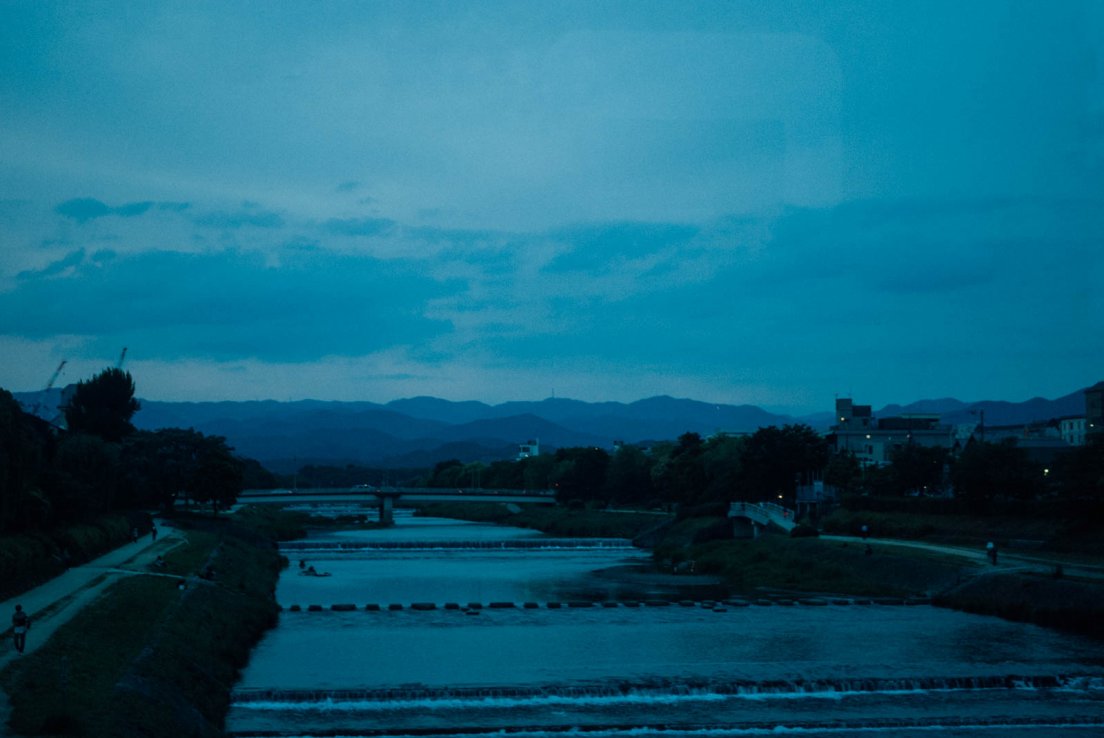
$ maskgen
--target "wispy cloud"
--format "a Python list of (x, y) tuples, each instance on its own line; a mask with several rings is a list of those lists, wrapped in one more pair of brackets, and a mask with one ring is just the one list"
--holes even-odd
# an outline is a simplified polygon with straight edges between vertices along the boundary
[(361, 257), (286, 255), (279, 270), (266, 268), (261, 256), (234, 252), (203, 254), (152, 252), (95, 263), (76, 252), (39, 273), (24, 275), (16, 289), (0, 295), (0, 333), (34, 340), (57, 334), (87, 336), (96, 343), (142, 345), (146, 355), (166, 358), (207, 357), (230, 359), (304, 360), (327, 355), (358, 355), (394, 345), (416, 344), (448, 330), (448, 326), (425, 316), (423, 305), (451, 288), (428, 279), (408, 267)]
[(230, 211), (220, 211), (197, 214), (193, 219), (198, 226), (228, 230), (235, 230), (247, 227), (266, 229), (278, 229), (285, 224), (284, 219), (279, 213), (265, 209), (254, 203), (244, 203), (239, 209)]
[(82, 223), (108, 216), (116, 216), (126, 218), (141, 216), (150, 210), (156, 204), (149, 201), (127, 203), (118, 206), (112, 207), (99, 200), (92, 198), (76, 198), (60, 203), (54, 210), (59, 214)]

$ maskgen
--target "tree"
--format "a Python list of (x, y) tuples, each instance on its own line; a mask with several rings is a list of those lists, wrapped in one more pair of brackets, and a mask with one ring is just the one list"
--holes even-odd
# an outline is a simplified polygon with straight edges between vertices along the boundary
[(94, 435), (82, 433), (69, 433), (60, 442), (55, 453), (52, 472), (48, 484), (58, 517), (65, 520), (78, 520), (93, 514), (105, 512), (114, 508), (120, 468), (120, 447)]
[(718, 435), (706, 441), (701, 460), (706, 486), (703, 492), (703, 501), (708, 502), (729, 502), (736, 498), (739, 481), (743, 468), (744, 453), (747, 443), (747, 438)]
[(827, 463), (829, 454), (827, 441), (804, 423), (780, 427), (762, 427), (747, 440), (743, 460), (739, 491), (741, 499), (794, 503), (798, 478), (823, 471)]
[(227, 508), (235, 502), (242, 489), (242, 464), (232, 453), (224, 438), (217, 436), (204, 436), (200, 433), (201, 440), (195, 454), (196, 462), (191, 480), (190, 496), (199, 503), (210, 503), (214, 513)]
[(969, 500), (976, 507), (983, 507), (989, 501), (999, 497), (1007, 498), (1028, 499), (1035, 497), (1044, 489), (1044, 475), (1042, 466), (1029, 460), (1026, 451), (1018, 446), (1014, 437), (997, 443), (978, 442), (973, 441), (968, 444), (952, 468), (951, 478), (957, 495)]
[(45, 524), (50, 511), (50, 503), (39, 487), (51, 452), (52, 441), (45, 422), (25, 413), (9, 392), (0, 388), (0, 530), (23, 530)]
[(1058, 492), (1063, 498), (1072, 500), (1079, 499), (1104, 501), (1104, 439), (1098, 437), (1089, 440), (1087, 444), (1073, 450), (1064, 456), (1056, 466), (1056, 475), (1058, 479)]
[(138, 506), (145, 505), (157, 505), (165, 509), (172, 507), (179, 494), (190, 496), (194, 485), (192, 479), (198, 460), (198, 455), (205, 438), (202, 433), (190, 429), (166, 428), (154, 432), (138, 431), (127, 438), (123, 444), (122, 455), (124, 471), (123, 498), (127, 504)]
[(551, 475), (551, 481), (556, 490), (557, 500), (561, 502), (573, 500), (595, 500), (599, 498), (604, 486), (606, 470), (610, 457), (608, 453), (602, 449), (589, 447), (559, 448), (554, 455), (554, 465)]
[(654, 492), (650, 471), (651, 464), (646, 454), (638, 447), (631, 445), (624, 445), (617, 449), (610, 459), (606, 472), (604, 491), (605, 496), (612, 501), (622, 503), (643, 503), (652, 499)]
[(704, 450), (704, 441), (698, 433), (687, 432), (681, 435), (676, 445), (672, 447), (661, 465), (657, 465), (654, 480), (657, 488), (666, 500), (688, 505), (697, 504), (701, 501), (705, 490), (706, 482), (702, 458)]
[(894, 450), (891, 454), (890, 468), (892, 475), (893, 492), (900, 495), (930, 491), (941, 491), (944, 485), (944, 472), (950, 456), (949, 451), (943, 447), (926, 447), (912, 444), (908, 444)]
[(856, 492), (862, 483), (863, 473), (862, 467), (854, 452), (844, 450), (832, 456), (829, 460), (824, 473), (824, 481), (826, 485), (831, 485), (844, 494), (850, 494)]
[(464, 468), (463, 463), (458, 459), (448, 459), (450, 460), (441, 461), (436, 464), (427, 483), (427, 487), (438, 488), (448, 488), (455, 489), (460, 487), (460, 478)]
[(201, 503), (211, 503), (216, 511), (231, 504), (241, 491), (244, 478), (245, 463), (234, 455), (223, 437), (208, 436), (191, 429), (168, 428), (152, 432), (136, 432), (123, 443), (122, 456), (125, 468), (124, 501), (131, 506), (156, 504), (169, 509), (181, 495)]
[(537, 456), (522, 459), (518, 463), (522, 470), (523, 486), (525, 490), (546, 490), (552, 487), (552, 476), (555, 466), (555, 457), (551, 454), (543, 453)]
[(67, 426), (70, 431), (94, 435), (110, 442), (117, 442), (135, 430), (129, 420), (141, 405), (134, 399), (135, 385), (130, 373), (117, 368), (109, 368), (89, 380), (79, 382), (71, 399), (64, 409)]
[(494, 489), (522, 489), (524, 485), (523, 466), (517, 461), (500, 460), (496, 461), (485, 467), (481, 473), (480, 481), (483, 488)]

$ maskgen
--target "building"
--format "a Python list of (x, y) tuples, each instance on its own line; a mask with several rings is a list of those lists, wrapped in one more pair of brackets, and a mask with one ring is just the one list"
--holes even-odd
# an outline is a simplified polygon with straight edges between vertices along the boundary
[(1104, 380), (1085, 390), (1085, 437), (1086, 443), (1104, 436)]
[(808, 517), (813, 519), (817, 519), (834, 505), (838, 498), (838, 491), (831, 485), (825, 484), (818, 474), (805, 478), (798, 479), (795, 491), (796, 518)]
[(846, 451), (854, 454), (862, 465), (882, 465), (890, 463), (894, 450), (909, 445), (955, 449), (956, 429), (940, 423), (940, 416), (936, 414), (907, 414), (878, 419), (874, 418), (870, 406), (855, 405), (850, 398), (838, 398), (836, 402), (836, 424), (832, 426), (828, 439), (837, 452)]
[(516, 460), (520, 461), (523, 459), (539, 456), (540, 452), (539, 445), (539, 439), (531, 439), (524, 443), (519, 445)]
[(1066, 416), (1058, 419), (1060, 437), (1066, 443), (1071, 446), (1081, 446), (1085, 445), (1086, 426), (1086, 418), (1083, 416)]

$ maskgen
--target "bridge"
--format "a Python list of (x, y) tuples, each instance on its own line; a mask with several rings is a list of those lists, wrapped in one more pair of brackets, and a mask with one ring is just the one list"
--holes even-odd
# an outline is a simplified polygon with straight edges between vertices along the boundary
[(731, 502), (728, 517), (734, 521), (734, 535), (738, 538), (758, 537), (759, 526), (775, 525), (787, 532), (791, 531), (796, 525), (793, 511), (778, 504), (766, 502), (753, 503), (747, 502)]
[(554, 490), (478, 489), (392, 488), (350, 487), (346, 488), (304, 488), (292, 490), (244, 490), (239, 496), (239, 502), (250, 504), (273, 504), (285, 506), (308, 503), (333, 502), (362, 502), (378, 504), (381, 523), (388, 525), (393, 524), (393, 509), (399, 499), (422, 502), (489, 502), (555, 505)]

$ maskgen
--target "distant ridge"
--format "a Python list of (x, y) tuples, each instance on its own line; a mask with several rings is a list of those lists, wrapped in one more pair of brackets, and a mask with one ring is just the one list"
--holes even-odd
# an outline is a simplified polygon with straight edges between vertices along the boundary
[[(238, 453), (257, 459), (276, 471), (290, 471), (306, 463), (345, 465), (356, 464), (395, 468), (426, 467), (446, 458), (485, 462), (513, 458), (519, 443), (538, 439), (545, 450), (569, 446), (611, 447), (616, 440), (632, 443), (675, 439), (687, 431), (707, 436), (719, 432), (750, 433), (764, 426), (805, 423), (823, 432), (833, 420), (830, 411), (799, 417), (772, 413), (752, 405), (730, 405), (658, 396), (631, 402), (589, 402), (560, 398), (492, 404), (475, 401), (456, 402), (422, 395), (384, 403), (321, 401), (168, 402), (143, 400), (134, 421), (137, 428), (151, 430), (167, 427), (193, 428), (204, 433), (225, 436)], [(1037, 398), (1018, 403), (991, 401), (967, 403), (953, 398), (925, 399), (905, 405), (890, 404), (875, 413), (876, 418), (911, 413), (939, 414), (944, 423), (978, 422), (982, 410), (988, 426), (1022, 424), (1084, 413), (1083, 389), (1053, 400)], [(48, 392), (12, 393), (26, 410), (38, 406), (40, 414), (55, 413), (62, 393), (58, 388)]]

